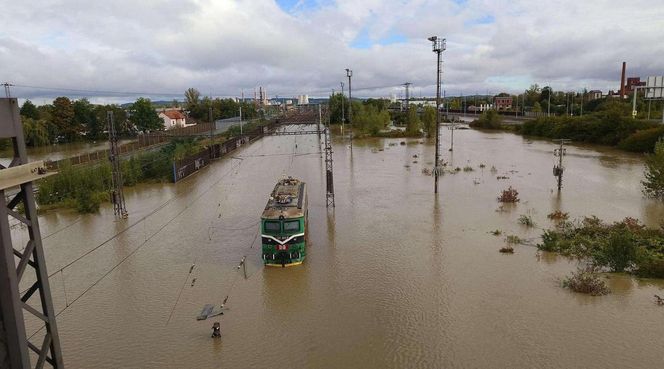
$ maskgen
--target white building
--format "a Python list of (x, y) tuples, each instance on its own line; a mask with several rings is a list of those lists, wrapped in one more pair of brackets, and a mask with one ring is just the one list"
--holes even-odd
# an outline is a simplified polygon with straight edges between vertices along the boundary
[(166, 110), (159, 113), (159, 117), (164, 121), (164, 128), (166, 129), (177, 128), (186, 126), (186, 118), (180, 111), (176, 110)]

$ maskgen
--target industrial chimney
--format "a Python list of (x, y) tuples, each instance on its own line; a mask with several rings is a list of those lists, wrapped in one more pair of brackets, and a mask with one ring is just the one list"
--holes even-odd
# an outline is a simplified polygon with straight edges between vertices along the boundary
[(626, 66), (626, 62), (623, 62), (622, 65), (621, 83), (620, 86), (620, 97), (623, 98), (625, 97), (625, 86)]

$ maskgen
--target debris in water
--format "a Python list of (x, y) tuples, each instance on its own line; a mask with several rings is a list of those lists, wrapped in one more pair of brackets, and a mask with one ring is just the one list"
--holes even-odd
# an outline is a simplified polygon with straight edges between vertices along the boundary
[(479, 168), (483, 169), (487, 166), (485, 164), (481, 163), (479, 166)]
[(193, 287), (196, 281), (196, 278), (193, 278), (191, 283), (191, 287)]
[(405, 141), (401, 141), (400, 144), (401, 145), (406, 145), (406, 142)]
[(664, 299), (661, 297), (657, 295), (654, 295), (654, 296), (656, 300), (656, 304), (660, 306), (664, 306)]
[(416, 158), (418, 158), (418, 156), (419, 155), (415, 154), (411, 157)]
[(495, 230), (490, 232), (492, 235), (497, 236), (501, 235), (502, 233), (502, 231), (498, 229)]
[(215, 321), (212, 327), (213, 332), (211, 337), (214, 338), (219, 338), (221, 337), (220, 328), (220, 323)]
[(507, 253), (511, 254), (514, 253), (514, 250), (512, 246), (510, 244), (499, 249), (499, 252), (502, 253)]

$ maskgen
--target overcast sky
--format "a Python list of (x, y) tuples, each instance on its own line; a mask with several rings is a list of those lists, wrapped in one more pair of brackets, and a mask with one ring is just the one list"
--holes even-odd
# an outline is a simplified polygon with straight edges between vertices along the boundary
[[(299, 95), (326, 96), (346, 79), (345, 68), (352, 68), (354, 96), (386, 96), (403, 94), (402, 82), (411, 82), (413, 96), (435, 95), (435, 55), (427, 38), (432, 35), (447, 38), (447, 49), (443, 54), (444, 65), (443, 88), (448, 95), (521, 91), (534, 83), (567, 90), (596, 89), (619, 89), (621, 61), (627, 61), (628, 76), (663, 75), (664, 69), (664, 4), (663, 0), (551, 1), (515, 0), (508, 1), (438, 0), (117, 0), (36, 0), (32, 1), (0, 0), (0, 82), (14, 82), (13, 95), (41, 102), (55, 95), (88, 96), (101, 95), (112, 101), (132, 101), (136, 96), (114, 92), (139, 92), (156, 99), (181, 98), (185, 88), (196, 87), (205, 95), (222, 96), (253, 96), (254, 88), (265, 87), (270, 97)], [(102, 91), (98, 93), (39, 89), (24, 86)]]

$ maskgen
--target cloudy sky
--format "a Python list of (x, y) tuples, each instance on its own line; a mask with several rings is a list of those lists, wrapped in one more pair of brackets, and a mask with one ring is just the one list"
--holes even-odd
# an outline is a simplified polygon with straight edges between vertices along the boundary
[(664, 3), (660, 0), (553, 1), (397, 0), (43, 0), (26, 1), (0, 0), (0, 81), (13, 83), (12, 95), (42, 102), (55, 95), (88, 96), (96, 100), (132, 101), (136, 92), (153, 98), (180, 99), (185, 88), (194, 87), (211, 96), (253, 96), (254, 89), (264, 85), (271, 97), (296, 95), (327, 96), (345, 80), (345, 68), (352, 68), (354, 96), (386, 96), (403, 94), (402, 83), (411, 82), (414, 97), (435, 95), (435, 55), (427, 38), (432, 35), (447, 38), (447, 50), (443, 53), (444, 65), (443, 88), (448, 95), (521, 91), (534, 83), (567, 90), (618, 88), (622, 61), (628, 62), (628, 76), (663, 75), (664, 67)]

